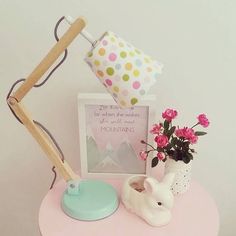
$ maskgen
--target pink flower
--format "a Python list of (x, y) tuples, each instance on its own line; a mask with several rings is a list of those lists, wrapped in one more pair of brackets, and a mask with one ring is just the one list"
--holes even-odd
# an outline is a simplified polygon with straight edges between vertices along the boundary
[(142, 151), (139, 153), (140, 159), (145, 161), (146, 160), (148, 155), (146, 151)]
[(163, 152), (159, 152), (157, 153), (157, 157), (159, 160), (163, 160), (165, 158), (165, 154)]
[(189, 139), (193, 136), (195, 136), (194, 131), (192, 128), (184, 127), (185, 128), (180, 128), (176, 129), (175, 134), (177, 137), (183, 137), (187, 139)]
[(155, 142), (156, 142), (158, 147), (162, 148), (166, 146), (168, 144), (168, 140), (167, 136), (163, 135), (160, 135), (155, 137)]
[(192, 128), (184, 127), (182, 130), (183, 134), (182, 138), (183, 137), (190, 141), (191, 144), (195, 144), (197, 142), (198, 138), (195, 134), (194, 130)]
[(209, 121), (205, 114), (201, 114), (196, 118), (198, 119), (198, 123), (204, 127), (208, 127), (210, 122)]
[(175, 130), (175, 135), (178, 137), (184, 137), (184, 134), (183, 129), (182, 129), (179, 128)]
[(160, 134), (162, 127), (162, 125), (160, 124), (154, 124), (152, 130), (150, 130), (150, 133), (155, 134)]
[(191, 136), (189, 140), (191, 144), (193, 144), (197, 143), (198, 137), (199, 136), (194, 135), (192, 136)]
[(165, 112), (162, 113), (162, 117), (168, 121), (171, 122), (173, 118), (174, 119), (177, 115), (178, 114), (176, 110), (170, 109), (166, 109)]
[(183, 130), (183, 137), (184, 137), (189, 140), (190, 140), (192, 136), (195, 136), (194, 130), (192, 128), (184, 127)]

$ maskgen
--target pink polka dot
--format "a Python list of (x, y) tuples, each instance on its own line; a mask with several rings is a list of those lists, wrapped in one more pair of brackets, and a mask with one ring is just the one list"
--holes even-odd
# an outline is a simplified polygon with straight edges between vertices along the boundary
[(103, 40), (102, 43), (105, 47), (108, 43), (106, 40)]
[(137, 89), (141, 86), (140, 82), (136, 81), (133, 83), (133, 88), (136, 89)]
[(110, 53), (109, 58), (110, 61), (115, 61), (117, 57), (115, 53)]
[(122, 94), (125, 96), (127, 96), (129, 92), (128, 93), (128, 89), (127, 91), (126, 89), (122, 91)]
[(110, 79), (106, 79), (105, 81), (108, 86), (111, 86), (112, 85), (112, 81)]

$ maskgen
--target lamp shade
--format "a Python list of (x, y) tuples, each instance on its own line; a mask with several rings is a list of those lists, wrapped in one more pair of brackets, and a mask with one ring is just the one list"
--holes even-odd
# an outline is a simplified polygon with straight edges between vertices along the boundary
[(148, 91), (154, 84), (161, 73), (162, 69), (162, 64), (154, 60), (145, 54), (140, 50), (136, 48), (112, 32), (108, 31), (101, 37), (90, 51), (86, 54), (85, 60), (97, 77), (106, 88), (120, 107), (127, 108), (136, 104)]

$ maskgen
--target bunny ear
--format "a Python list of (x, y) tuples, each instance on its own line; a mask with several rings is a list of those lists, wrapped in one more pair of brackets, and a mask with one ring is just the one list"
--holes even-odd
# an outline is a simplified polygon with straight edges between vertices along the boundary
[(152, 193), (156, 187), (158, 183), (158, 181), (156, 179), (148, 177), (148, 178), (145, 179), (144, 183), (144, 187), (147, 192)]
[(171, 186), (173, 183), (175, 176), (175, 174), (173, 173), (169, 173), (165, 175), (163, 179), (162, 183), (164, 183), (170, 187), (171, 187)]

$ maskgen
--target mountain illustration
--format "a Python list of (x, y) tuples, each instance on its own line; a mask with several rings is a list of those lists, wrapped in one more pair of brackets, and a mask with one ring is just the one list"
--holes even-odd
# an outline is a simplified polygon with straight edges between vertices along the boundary
[(130, 143), (126, 140), (124, 140), (118, 148), (116, 152), (117, 152), (117, 157), (119, 160), (120, 165), (124, 167), (125, 171), (125, 172), (130, 173), (134, 173), (132, 174), (139, 173), (144, 173), (145, 171), (145, 163), (140, 161), (137, 156), (133, 148)]
[(108, 142), (104, 151), (101, 152), (101, 156), (104, 158), (106, 158), (108, 156), (113, 159), (114, 159), (115, 149), (114, 151), (112, 144), (111, 146), (110, 142)]
[(106, 173), (124, 173), (124, 171), (119, 164), (114, 161), (110, 156), (106, 156), (104, 160), (103, 158), (103, 161), (99, 163), (96, 167), (91, 170), (91, 172), (92, 172), (100, 173), (98, 172)]
[(139, 160), (134, 150), (127, 137), (123, 139), (121, 143), (115, 150), (109, 141), (106, 145), (105, 150), (100, 150), (95, 140), (91, 129), (88, 129), (89, 132), (86, 138), (87, 146), (88, 170), (88, 172), (107, 173), (111, 172), (112, 173), (134, 173), (132, 174), (141, 173), (145, 173), (145, 164), (143, 161)]
[(89, 171), (95, 167), (102, 159), (102, 158), (97, 145), (93, 137), (92, 136), (88, 137), (88, 136), (86, 137), (87, 149), (88, 168), (88, 172)]

